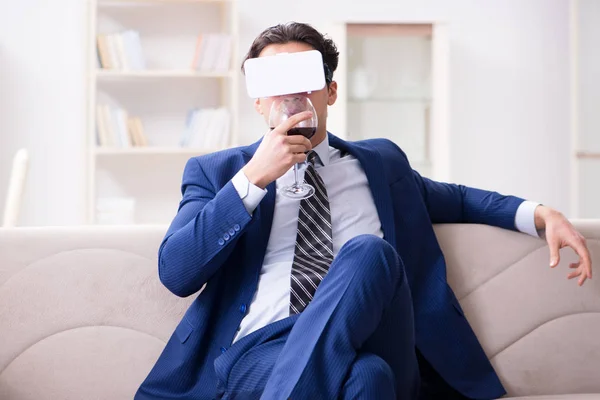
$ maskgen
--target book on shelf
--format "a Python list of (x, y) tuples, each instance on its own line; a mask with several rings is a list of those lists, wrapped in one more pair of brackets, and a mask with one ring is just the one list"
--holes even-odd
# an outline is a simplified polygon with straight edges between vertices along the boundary
[(232, 42), (231, 35), (225, 34), (200, 34), (197, 39), (194, 55), (191, 66), (191, 70), (202, 71), (207, 71), (226, 72), (230, 70), (231, 64)]
[(102, 69), (119, 70), (143, 70), (146, 68), (139, 32), (131, 30), (110, 34), (97, 34), (97, 48), (99, 64)]
[(229, 111), (223, 107), (218, 108), (212, 108), (194, 109), (189, 111), (186, 120), (186, 125), (181, 137), (180, 146), (184, 147), (202, 149), (221, 149), (225, 148), (229, 145), (230, 137), (230, 125), (231, 119)]
[(128, 123), (129, 131), (132, 138), (133, 144), (136, 147), (147, 147), (148, 143), (145, 134), (144, 136), (143, 126), (140, 117), (132, 117), (134, 118), (129, 118)]
[(97, 145), (101, 147), (115, 147), (120, 148), (143, 147), (148, 145), (144, 132), (143, 126), (140, 118), (135, 116), (130, 116), (128, 112), (124, 109), (103, 104), (96, 105), (96, 121)]

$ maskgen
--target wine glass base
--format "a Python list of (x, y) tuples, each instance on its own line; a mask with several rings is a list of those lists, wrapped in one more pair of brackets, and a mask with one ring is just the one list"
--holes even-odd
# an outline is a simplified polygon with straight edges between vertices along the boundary
[(305, 184), (297, 184), (299, 185), (294, 185), (280, 189), (280, 194), (281, 194), (289, 198), (295, 199), (299, 200), (309, 198), (314, 195), (315, 189), (311, 185)]

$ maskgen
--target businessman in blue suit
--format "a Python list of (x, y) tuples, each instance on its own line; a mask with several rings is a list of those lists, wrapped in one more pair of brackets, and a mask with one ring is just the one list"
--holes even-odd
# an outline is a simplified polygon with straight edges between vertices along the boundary
[[(347, 143), (326, 131), (326, 109), (337, 101), (337, 84), (332, 78), (339, 59), (334, 43), (306, 24), (292, 23), (268, 28), (253, 42), (247, 58), (311, 50), (322, 52), (327, 87), (309, 95), (318, 116), (319, 126), (312, 140), (286, 133), (309, 113), (298, 114), (271, 131), (253, 145), (193, 158), (188, 162), (183, 175), (181, 204), (159, 250), (159, 278), (177, 296), (185, 297), (200, 293), (187, 311), (151, 372), (138, 390), (135, 399), (415, 399), (500, 398), (505, 392), (446, 280), (446, 265), (431, 224), (438, 223), (481, 223), (536, 235), (543, 231), (550, 247), (550, 266), (558, 265), (560, 248), (570, 246), (581, 256), (568, 278), (578, 278), (580, 286), (591, 274), (590, 257), (584, 240), (562, 214), (549, 208), (511, 196), (425, 179), (412, 170), (403, 151), (390, 141), (378, 139)], [(281, 196), (276, 189), (293, 181), (292, 165), (308, 160), (303, 178), (318, 189), (312, 198), (300, 201)], [(272, 99), (256, 99), (256, 111), (267, 117)]]

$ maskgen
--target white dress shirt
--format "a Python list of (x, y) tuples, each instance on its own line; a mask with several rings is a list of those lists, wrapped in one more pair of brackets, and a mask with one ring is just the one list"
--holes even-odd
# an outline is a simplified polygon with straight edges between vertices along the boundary
[[(300, 201), (276, 193), (273, 222), (256, 292), (233, 342), (269, 324), (289, 316), (290, 279), (296, 239), (299, 207)], [(372, 234), (383, 238), (381, 225), (366, 176), (358, 160), (351, 155), (341, 156), (340, 150), (330, 147), (327, 137), (313, 149), (318, 155), (323, 165), (314, 165), (323, 180), (327, 190), (330, 206), (333, 240), (333, 252), (335, 257), (345, 242), (360, 234)], [(249, 182), (244, 173), (241, 171), (231, 180), (250, 215), (254, 211), (267, 192)], [(523, 202), (518, 209), (515, 222), (517, 230), (537, 237), (534, 220), (534, 209), (539, 204), (532, 202)], [(281, 187), (292, 184), (294, 179), (293, 168), (276, 180), (277, 191)], [(303, 170), (299, 175), (299, 179), (303, 180)]]

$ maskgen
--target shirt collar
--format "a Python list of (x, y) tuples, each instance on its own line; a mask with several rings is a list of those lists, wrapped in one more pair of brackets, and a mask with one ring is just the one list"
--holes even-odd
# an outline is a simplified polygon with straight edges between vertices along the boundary
[(323, 141), (313, 148), (313, 151), (317, 153), (323, 166), (327, 166), (328, 165), (330, 160), (329, 147), (329, 140), (328, 135), (325, 135), (325, 137)]

